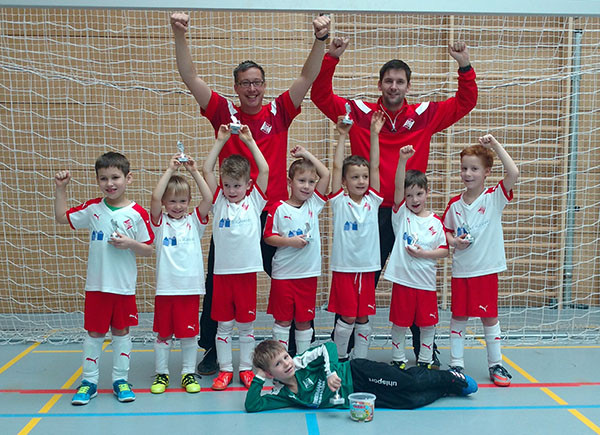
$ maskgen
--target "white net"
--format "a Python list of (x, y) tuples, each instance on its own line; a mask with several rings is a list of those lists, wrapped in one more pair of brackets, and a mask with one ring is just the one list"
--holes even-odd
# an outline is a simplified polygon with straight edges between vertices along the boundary
[[(458, 152), (486, 132), (494, 133), (518, 163), (521, 173), (514, 200), (504, 213), (505, 239), (509, 270), (500, 276), (500, 321), (505, 333), (524, 342), (552, 338), (598, 340), (600, 325), (599, 269), (600, 135), (599, 129), (600, 85), (600, 18), (452, 16), (334, 13), (332, 34), (353, 39), (335, 72), (334, 89), (341, 96), (376, 100), (379, 67), (392, 57), (407, 60), (413, 71), (410, 102), (446, 99), (456, 91), (456, 64), (445, 50), (449, 40), (466, 40), (478, 78), (479, 98), (475, 111), (433, 139), (429, 166), (431, 209), (441, 215), (448, 199), (460, 191)], [(69, 188), (70, 206), (98, 196), (92, 165), (99, 154), (113, 149), (127, 154), (134, 169), (134, 182), (129, 190), (131, 198), (148, 208), (152, 189), (180, 139), (188, 152), (202, 160), (212, 145), (213, 132), (176, 71), (173, 40), (166, 12), (100, 10), (0, 9), (0, 196), (1, 244), (0, 341), (80, 339), (82, 332), (82, 311), (88, 234), (54, 224), (52, 204), (54, 172), (69, 168), (75, 177)], [(215, 91), (234, 99), (232, 70), (241, 60), (252, 59), (264, 66), (267, 76), (267, 100), (286, 90), (298, 74), (313, 42), (311, 15), (304, 13), (194, 12), (189, 33), (191, 51), (198, 73)], [(332, 125), (307, 99), (290, 132), (290, 146), (301, 143), (329, 164), (334, 140)], [(138, 337), (150, 336), (154, 293), (154, 258), (140, 259), (137, 298), (142, 322), (131, 332)], [(447, 334), (449, 301), (449, 260), (439, 270), (440, 335)], [(379, 312), (375, 320), (376, 334), (387, 335), (390, 285), (382, 279), (378, 288)], [(328, 270), (329, 212), (323, 219), (324, 270)], [(318, 305), (327, 305), (329, 274), (320, 279)], [(267, 278), (260, 278), (259, 300), (263, 311), (269, 287)], [(316, 317), (324, 335), (332, 321), (323, 308)], [(258, 322), (266, 335), (272, 320), (263, 313)], [(503, 176), (498, 160), (489, 183)], [(481, 333), (477, 323), (471, 323), (473, 334)]]

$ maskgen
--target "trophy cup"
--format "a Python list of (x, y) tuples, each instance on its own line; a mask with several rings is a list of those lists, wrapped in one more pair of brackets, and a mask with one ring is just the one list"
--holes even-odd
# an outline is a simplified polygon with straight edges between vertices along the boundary
[(111, 218), (111, 222), (113, 229), (113, 231), (110, 237), (114, 239), (119, 237), (118, 232), (118, 224), (116, 220), (112, 219)]
[(342, 121), (342, 123), (347, 125), (351, 125), (353, 124), (353, 120), (350, 117), (351, 107), (349, 103), (346, 103), (345, 106), (346, 113)]
[(345, 401), (345, 399), (344, 398), (340, 396), (339, 389), (337, 389), (334, 396), (331, 398), (330, 399), (330, 404), (335, 405), (343, 405)]
[(232, 122), (229, 125), (232, 134), (239, 134), (241, 127), (242, 126), (239, 120), (233, 115), (231, 117)]
[(188, 157), (185, 156), (184, 150), (184, 146), (182, 142), (181, 141), (177, 141), (177, 147), (180, 153), (180, 155), (177, 159), (179, 162), (183, 163), (188, 161), (189, 160)]

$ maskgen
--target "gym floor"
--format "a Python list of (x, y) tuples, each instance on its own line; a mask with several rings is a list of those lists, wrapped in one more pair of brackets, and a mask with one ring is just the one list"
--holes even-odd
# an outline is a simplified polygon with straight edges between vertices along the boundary
[[(197, 394), (188, 394), (179, 387), (180, 352), (174, 348), (170, 358), (171, 386), (163, 395), (153, 395), (148, 391), (154, 376), (154, 357), (152, 343), (135, 343), (129, 380), (137, 397), (133, 403), (119, 403), (112, 393), (110, 376), (112, 361), (111, 346), (106, 342), (102, 361), (98, 396), (85, 406), (75, 407), (70, 402), (81, 376), (81, 345), (76, 343), (65, 345), (31, 343), (0, 346), (0, 423), (3, 434), (104, 434), (108, 433), (229, 434), (339, 434), (398, 433), (399, 428), (403, 433), (486, 434), (527, 434), (600, 433), (600, 372), (595, 362), (600, 360), (600, 345), (590, 344), (512, 346), (509, 340), (503, 348), (505, 364), (513, 376), (510, 388), (498, 388), (488, 379), (485, 346), (476, 339), (471, 339), (465, 352), (466, 370), (479, 384), (479, 391), (468, 397), (447, 397), (418, 410), (391, 410), (376, 408), (373, 422), (361, 423), (352, 421), (347, 410), (286, 409), (256, 414), (245, 414), (243, 406), (245, 390), (237, 377), (227, 391), (217, 392), (210, 390), (213, 376), (206, 376), (199, 380), (203, 390)], [(391, 352), (388, 341), (374, 341), (369, 358), (389, 362)], [(449, 354), (447, 341), (439, 340), (442, 368), (447, 367)], [(199, 350), (198, 361), (203, 356)]]

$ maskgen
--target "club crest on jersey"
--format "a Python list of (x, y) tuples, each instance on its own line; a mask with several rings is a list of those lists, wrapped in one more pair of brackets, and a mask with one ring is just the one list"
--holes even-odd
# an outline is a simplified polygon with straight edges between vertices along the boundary
[(133, 226), (133, 225), (130, 219), (128, 219), (123, 222), (123, 223), (128, 230), (132, 228)]
[(272, 128), (272, 126), (265, 121), (261, 127), (260, 129), (263, 133), (268, 134), (271, 132)]
[(434, 235), (437, 234), (437, 233), (432, 225), (430, 228), (429, 226), (429, 230), (433, 236)]
[(413, 119), (409, 118), (408, 118), (403, 125), (403, 128), (410, 130), (414, 124), (416, 122)]
[(478, 213), (483, 214), (485, 214), (486, 209), (485, 206), (481, 206), (478, 210)]

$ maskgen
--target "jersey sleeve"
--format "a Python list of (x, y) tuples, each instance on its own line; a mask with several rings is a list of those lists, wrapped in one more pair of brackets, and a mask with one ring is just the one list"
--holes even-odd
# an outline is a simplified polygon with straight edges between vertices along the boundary
[(327, 378), (332, 374), (331, 365), (338, 362), (337, 348), (333, 342), (328, 342), (309, 349), (300, 355), (295, 357), (294, 360), (297, 369), (301, 369), (309, 367), (313, 368), (322, 366)]
[(311, 99), (318, 109), (333, 122), (337, 122), (338, 116), (346, 113), (345, 106), (347, 100), (334, 94), (332, 82), (335, 70), (340, 58), (335, 58), (326, 53), (322, 62), (321, 69), (311, 88)]
[(280, 203), (277, 203), (269, 208), (267, 216), (264, 231), (263, 237), (265, 238), (277, 235), (279, 235), (276, 218), (278, 207)]
[(148, 212), (142, 207), (138, 204), (135, 204), (134, 208), (141, 218), (136, 221), (137, 226), (135, 234), (135, 240), (142, 243), (149, 245), (153, 243), (154, 239), (154, 234), (151, 227), (150, 218)]
[(289, 94), (289, 90), (288, 90), (275, 99), (273, 103), (277, 105), (277, 113), (280, 109), (284, 115), (283, 120), (286, 127), (289, 127), (296, 116), (297, 117), (301, 112), (301, 105), (296, 108), (293, 103)]
[(93, 213), (89, 207), (91, 205), (99, 203), (103, 198), (97, 198), (88, 201), (75, 207), (70, 208), (66, 213), (67, 219), (72, 229), (76, 229), (89, 228), (90, 224), (90, 220), (93, 215)]
[(458, 81), (458, 89), (455, 96), (444, 101), (433, 103), (436, 107), (435, 115), (431, 121), (431, 127), (434, 133), (443, 130), (457, 122), (472, 110), (476, 106), (478, 94), (478, 88), (475, 80), (476, 76), (474, 69), (472, 68), (465, 72), (459, 72)]
[(207, 118), (213, 127), (215, 131), (215, 137), (220, 125), (227, 124), (231, 122), (231, 118), (226, 118), (227, 111), (222, 109), (227, 105), (227, 100), (223, 97), (214, 91), (212, 91), (210, 99), (206, 109), (201, 109), (201, 114)]
[(438, 216), (434, 214), (435, 221), (436, 223), (435, 227), (436, 235), (435, 244), (434, 244), (437, 248), (441, 248), (448, 249), (448, 245), (446, 233), (443, 225), (441, 220)]
[(247, 392), (245, 400), (245, 410), (250, 413), (282, 408), (291, 406), (293, 403), (284, 396), (278, 395), (276, 390), (267, 391), (263, 394), (262, 390), (265, 382), (262, 378), (255, 376)]

